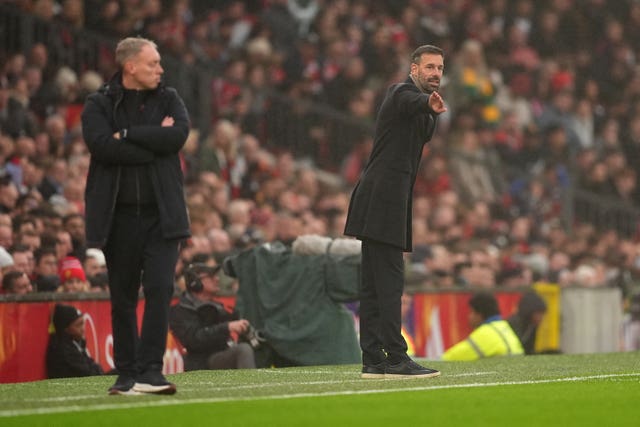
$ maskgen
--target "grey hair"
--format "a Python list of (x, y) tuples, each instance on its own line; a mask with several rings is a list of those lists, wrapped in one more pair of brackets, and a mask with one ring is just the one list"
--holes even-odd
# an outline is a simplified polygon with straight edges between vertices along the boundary
[(139, 53), (145, 45), (149, 45), (156, 49), (157, 49), (156, 43), (151, 40), (141, 37), (128, 37), (121, 40), (117, 45), (115, 52), (115, 59), (117, 64), (122, 67), (126, 61)]

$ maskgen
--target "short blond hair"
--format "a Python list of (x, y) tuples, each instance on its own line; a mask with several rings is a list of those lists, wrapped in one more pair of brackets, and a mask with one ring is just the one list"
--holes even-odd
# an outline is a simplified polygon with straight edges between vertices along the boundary
[(123, 67), (126, 61), (139, 53), (145, 45), (149, 45), (156, 49), (157, 49), (156, 43), (151, 40), (141, 37), (128, 37), (121, 40), (117, 45), (115, 52), (115, 59), (117, 64), (121, 67)]

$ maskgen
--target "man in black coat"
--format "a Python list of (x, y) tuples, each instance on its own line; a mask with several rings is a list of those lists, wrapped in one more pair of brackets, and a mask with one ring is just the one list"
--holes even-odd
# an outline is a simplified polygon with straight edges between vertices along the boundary
[(401, 334), (401, 297), (404, 285), (404, 272), (403, 253), (412, 251), (412, 193), (424, 144), (431, 139), (435, 129), (438, 114), (447, 110), (441, 97), (437, 92), (444, 69), (444, 55), (440, 48), (425, 44), (413, 52), (409, 79), (404, 82), (390, 86), (378, 112), (373, 149), (368, 162), (352, 195), (344, 234), (362, 239), (362, 265), (360, 311), (360, 343), (363, 354), (362, 378), (399, 377), (430, 377), (439, 375), (438, 371), (419, 366), (406, 355), (407, 345)]
[[(161, 374), (168, 330), (169, 307), (174, 287), (174, 273), (180, 241), (191, 235), (183, 188), (183, 176), (178, 155), (187, 138), (189, 130), (188, 115), (183, 102), (175, 90), (161, 84), (162, 70), (156, 44), (148, 39), (131, 37), (119, 41), (115, 54), (120, 71), (97, 92), (88, 96), (82, 115), (83, 136), (91, 154), (91, 160), (85, 193), (87, 246), (102, 248), (107, 262), (112, 310), (112, 329), (114, 341), (114, 362), (119, 375), (115, 383), (109, 390), (109, 394), (127, 394), (134, 392), (173, 394), (177, 388)], [(145, 306), (140, 337), (137, 328), (136, 309), (141, 281), (145, 299)]]

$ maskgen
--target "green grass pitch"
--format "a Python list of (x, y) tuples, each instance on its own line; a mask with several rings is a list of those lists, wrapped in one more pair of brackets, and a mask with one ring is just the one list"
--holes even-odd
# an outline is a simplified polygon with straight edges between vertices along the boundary
[(534, 356), (490, 359), (473, 362), (423, 362), (442, 371), (441, 377), (429, 379), (396, 379), (364, 380), (359, 378), (359, 366), (323, 366), (252, 370), (200, 371), (168, 376), (179, 388), (175, 396), (108, 396), (106, 391), (115, 378), (110, 376), (0, 385), (0, 426), (243, 426), (563, 426), (640, 426), (640, 352), (610, 354)]

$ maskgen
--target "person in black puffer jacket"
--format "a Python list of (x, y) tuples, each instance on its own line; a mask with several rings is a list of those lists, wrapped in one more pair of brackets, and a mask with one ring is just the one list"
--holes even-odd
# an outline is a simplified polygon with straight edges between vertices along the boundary
[(85, 336), (85, 324), (83, 315), (77, 308), (67, 305), (55, 304), (52, 320), (55, 332), (50, 335), (46, 356), (47, 378), (62, 378), (92, 376), (104, 374), (101, 366), (95, 362), (87, 352)]
[[(114, 342), (114, 361), (119, 375), (114, 385), (109, 390), (109, 394), (151, 393), (174, 394), (177, 387), (166, 380), (162, 372), (168, 325), (169, 307), (174, 288), (174, 272), (181, 241), (191, 235), (183, 188), (183, 175), (180, 165), (179, 152), (188, 137), (189, 119), (183, 102), (175, 90), (162, 84), (161, 77), (163, 72), (156, 44), (149, 39), (130, 37), (119, 41), (115, 54), (120, 70), (98, 91), (88, 96), (82, 115), (83, 136), (91, 154), (91, 159), (85, 193), (87, 246), (103, 249), (107, 264), (112, 311), (112, 326)], [(145, 304), (141, 332), (138, 338), (136, 311), (140, 284), (144, 290)]]
[[(171, 308), (170, 321), (170, 328), (173, 334), (187, 350), (185, 358), (185, 370), (256, 368), (253, 346), (246, 342), (236, 342), (234, 338), (242, 340), (250, 333), (259, 338), (253, 330), (248, 320), (238, 318), (237, 314), (226, 310), (222, 304), (215, 300), (219, 290), (219, 275), (220, 266), (211, 266), (201, 263), (194, 263), (187, 267), (184, 274), (186, 289), (178, 303)], [(259, 340), (255, 339), (253, 345), (260, 345)]]

